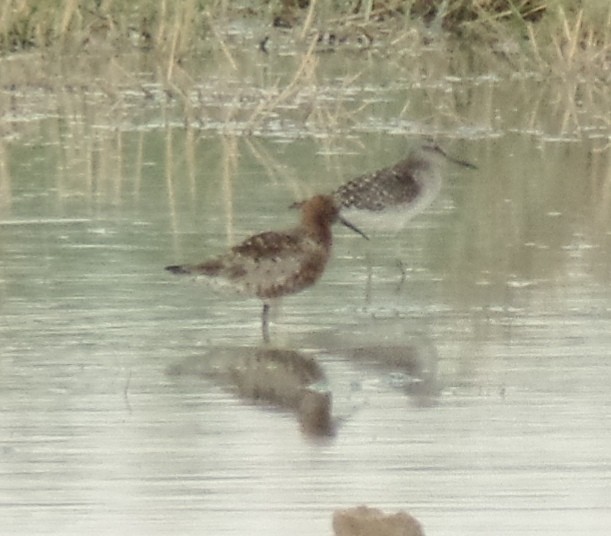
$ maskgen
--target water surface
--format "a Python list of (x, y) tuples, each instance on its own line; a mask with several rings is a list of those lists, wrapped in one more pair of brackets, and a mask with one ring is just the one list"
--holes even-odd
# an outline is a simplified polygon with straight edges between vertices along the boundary
[[(320, 117), (303, 118), (303, 102), (312, 102), (306, 87), (286, 110), (259, 123), (250, 137), (240, 134), (266, 80), (242, 88), (242, 105), (230, 109), (207, 91), (210, 78), (198, 81), (207, 100), (194, 100), (200, 121), (177, 120), (183, 110), (156, 97), (133, 107), (126, 92), (116, 115), (99, 103), (108, 98), (95, 92), (30, 92), (30, 100), (6, 87), (1, 98), (16, 103), (3, 122), (0, 216), (0, 509), (6, 534), (266, 534), (329, 534), (333, 509), (365, 503), (389, 511), (405, 508), (423, 522), (427, 534), (605, 534), (611, 524), (610, 402), (609, 397), (611, 331), (609, 173), (608, 138), (594, 115), (588, 135), (561, 117), (539, 82), (527, 78), (502, 84), (484, 73), (455, 79), (431, 62), (422, 80), (407, 69), (392, 78), (373, 62), (353, 85), (337, 85), (354, 56), (321, 58), (317, 91)], [(393, 164), (421, 134), (433, 134), (451, 152), (478, 164), (477, 172), (448, 166), (442, 195), (401, 234), (375, 234), (370, 243), (338, 227), (333, 260), (318, 286), (285, 300), (272, 323), (273, 359), (261, 348), (259, 303), (223, 297), (163, 272), (164, 264), (202, 259), (257, 231), (293, 225), (297, 215), (287, 205), (314, 192), (327, 191), (358, 174)], [(332, 429), (304, 432), (299, 415), (300, 393), (307, 387), (332, 397)], [(291, 59), (258, 58), (251, 66), (281, 71)], [(337, 129), (321, 120), (329, 106), (336, 106)], [(152, 80), (148, 91), (164, 94)]]

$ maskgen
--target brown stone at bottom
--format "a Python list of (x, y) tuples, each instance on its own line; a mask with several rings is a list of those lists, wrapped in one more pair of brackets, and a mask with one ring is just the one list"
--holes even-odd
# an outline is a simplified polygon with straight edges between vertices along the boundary
[(403, 511), (392, 514), (386, 514), (378, 509), (365, 506), (338, 510), (333, 513), (333, 529), (336, 536), (424, 536), (424, 532), (419, 522), (411, 515)]

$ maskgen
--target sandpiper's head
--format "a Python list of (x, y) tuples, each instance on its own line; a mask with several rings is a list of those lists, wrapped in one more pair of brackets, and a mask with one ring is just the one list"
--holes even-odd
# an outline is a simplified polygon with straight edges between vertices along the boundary
[(340, 210), (332, 195), (316, 195), (296, 206), (300, 206), (302, 217), (302, 223), (305, 227), (313, 229), (327, 229), (334, 223), (338, 221), (347, 227), (356, 232), (368, 240), (367, 235), (340, 215)]
[(306, 224), (330, 225), (337, 221), (339, 210), (332, 196), (324, 195), (316, 195), (301, 204), (300, 206), (303, 222)]

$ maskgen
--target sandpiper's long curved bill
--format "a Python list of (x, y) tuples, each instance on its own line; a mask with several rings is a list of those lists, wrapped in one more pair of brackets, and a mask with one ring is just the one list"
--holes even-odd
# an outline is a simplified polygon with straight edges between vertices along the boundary
[(459, 159), (448, 154), (435, 143), (434, 149), (445, 157), (449, 161), (458, 165), (472, 169), (478, 169), (476, 165), (472, 163), (465, 160)]
[(344, 218), (343, 216), (339, 215), (338, 217), (338, 221), (348, 228), (354, 231), (359, 234), (364, 238), (368, 240), (369, 240), (369, 237), (362, 231), (356, 226)]
[(467, 168), (474, 169), (478, 169), (476, 165), (470, 162), (453, 157), (449, 155), (446, 155), (446, 158), (451, 162)]

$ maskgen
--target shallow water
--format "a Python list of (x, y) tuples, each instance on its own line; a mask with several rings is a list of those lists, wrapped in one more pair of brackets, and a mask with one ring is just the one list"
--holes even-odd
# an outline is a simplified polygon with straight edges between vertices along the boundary
[[(495, 126), (473, 129), (475, 104), (457, 121), (400, 123), (395, 113), (410, 95), (418, 101), (420, 86), (395, 83), (378, 92), (379, 105), (344, 138), (299, 125), (294, 116), (266, 123), (261, 135), (248, 137), (164, 122), (155, 104), (112, 125), (88, 104), (89, 93), (67, 106), (73, 114), (32, 116), (26, 126), (6, 117), (2, 151), (0, 218), (0, 408), (0, 509), (6, 534), (196, 534), (329, 534), (333, 509), (364, 503), (390, 511), (404, 508), (420, 519), (429, 535), (492, 534), (605, 534), (611, 524), (610, 400), (611, 296), (609, 289), (611, 250), (609, 148), (599, 126), (577, 141), (544, 112), (537, 131), (491, 88), (485, 90), (499, 100)], [(402, 157), (414, 131), (436, 133), (448, 151), (477, 163), (477, 172), (448, 166), (441, 196), (400, 235), (376, 233), (370, 243), (337, 227), (334, 258), (318, 286), (285, 300), (272, 323), (272, 353), (261, 347), (259, 303), (223, 297), (163, 272), (164, 264), (206, 258), (253, 232), (292, 225), (297, 215), (285, 207), (315, 191), (327, 191), (358, 174), (390, 164)], [(332, 396), (331, 424), (309, 427), (299, 406), (306, 386), (316, 395)], [(355, 102), (375, 92), (375, 75), (353, 88)], [(455, 95), (481, 91), (484, 81), (477, 77), (457, 84)], [(335, 70), (327, 85), (333, 97)]]

